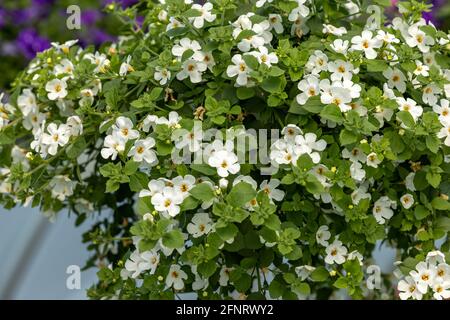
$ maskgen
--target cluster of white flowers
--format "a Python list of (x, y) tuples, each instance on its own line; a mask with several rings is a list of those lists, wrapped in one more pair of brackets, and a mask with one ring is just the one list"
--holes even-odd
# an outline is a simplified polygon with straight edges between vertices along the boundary
[(189, 195), (189, 191), (194, 187), (196, 180), (194, 176), (190, 175), (183, 176), (178, 176), (171, 180), (161, 178), (156, 180), (152, 180), (149, 182), (147, 190), (143, 190), (139, 193), (139, 197), (144, 197), (151, 196), (151, 201), (156, 211), (167, 217), (174, 217), (180, 213), (180, 205)]
[(435, 300), (450, 299), (450, 265), (446, 264), (445, 255), (439, 251), (433, 251), (428, 253), (425, 261), (420, 262), (416, 265), (415, 270), (410, 271), (408, 276), (398, 282), (399, 297), (403, 300), (412, 299), (417, 300), (421, 300), (423, 296), (429, 294), (430, 289)]
[(302, 130), (297, 126), (292, 124), (285, 127), (282, 132), (283, 138), (276, 141), (272, 144), (270, 152), (270, 159), (272, 160), (272, 164), (279, 164), (277, 165), (288, 164), (297, 165), (297, 161), (300, 156), (306, 154), (310, 156), (312, 160), (316, 164), (320, 162), (320, 156), (319, 152), (324, 150), (326, 147), (326, 141), (322, 139), (318, 141), (315, 133), (309, 133), (303, 134)]

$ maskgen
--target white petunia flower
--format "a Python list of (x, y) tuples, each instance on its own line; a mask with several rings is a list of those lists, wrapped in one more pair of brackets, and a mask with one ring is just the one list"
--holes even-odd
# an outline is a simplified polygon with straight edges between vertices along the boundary
[(312, 75), (308, 75), (310, 76), (307, 76), (302, 80), (298, 83), (298, 89), (303, 92), (301, 93), (296, 96), (296, 100), (300, 105), (304, 105), (310, 97), (316, 96), (320, 93), (319, 80), (316, 76)]
[(162, 193), (163, 190), (165, 186), (165, 184), (163, 180), (151, 180), (148, 184), (148, 189), (141, 190), (139, 194), (139, 197), (145, 197), (149, 196), (151, 197), (156, 194), (158, 193)]
[(244, 86), (248, 84), (248, 74), (252, 71), (247, 65), (240, 54), (237, 54), (232, 57), (232, 61), (233, 65), (229, 65), (226, 72), (228, 77), (233, 77), (237, 76), (236, 80), (236, 84), (239, 86)]
[(38, 112), (38, 108), (36, 98), (34, 94), (31, 89), (24, 89), (21, 95), (20, 94), (17, 100), (17, 104), (23, 115), (26, 116), (31, 113), (35, 114)]
[(405, 209), (407, 209), (411, 208), (414, 203), (414, 199), (412, 195), (408, 193), (408, 194), (403, 195), (400, 199), (400, 202)]
[(379, 224), (384, 224), (386, 220), (388, 220), (393, 216), (393, 212), (391, 208), (393, 204), (392, 200), (390, 200), (387, 196), (383, 196), (378, 199), (374, 204), (373, 210), (373, 214), (376, 220)]
[(183, 80), (189, 77), (191, 83), (198, 83), (202, 81), (202, 73), (207, 70), (207, 65), (204, 63), (193, 59), (189, 59), (185, 61), (184, 61), (182, 66), (183, 68), (176, 76), (178, 80)]
[(157, 193), (151, 197), (151, 202), (157, 211), (166, 214), (166, 213), (171, 217), (175, 217), (180, 213), (180, 209), (179, 205), (184, 201), (183, 196), (176, 190), (170, 187), (165, 187), (161, 193)]
[(347, 33), (347, 31), (345, 27), (336, 27), (330, 24), (323, 24), (323, 28), (322, 32), (325, 34), (331, 34), (340, 37)]
[(152, 149), (155, 145), (155, 141), (152, 137), (148, 137), (145, 139), (140, 139), (135, 141), (133, 146), (128, 153), (128, 157), (133, 157), (133, 161), (138, 162), (145, 161), (147, 164), (152, 165), (156, 164), (158, 160), (157, 157), (156, 152)]
[(367, 155), (366, 163), (367, 165), (372, 167), (377, 168), (381, 161), (378, 157), (378, 155), (374, 152), (371, 153)]
[(309, 58), (305, 66), (308, 71), (313, 74), (316, 75), (320, 74), (322, 71), (326, 71), (328, 68), (328, 58), (326, 54), (319, 50), (316, 50)]
[(413, 100), (409, 98), (405, 99), (400, 97), (398, 98), (397, 97), (397, 102), (400, 111), (408, 111), (416, 122), (422, 114), (424, 109)]
[(429, 36), (419, 28), (420, 26), (416, 24), (413, 25), (408, 28), (408, 35), (405, 40), (406, 40), (407, 45), (413, 48), (417, 46), (422, 53), (427, 53), (431, 49), (428, 47), (434, 45), (435, 41), (434, 40), (431, 36)]
[(347, 54), (347, 51), (349, 47), (349, 41), (347, 40), (337, 39), (329, 46), (336, 52), (345, 55)]
[(134, 125), (132, 121), (128, 118), (123, 116), (119, 116), (116, 120), (115, 124), (112, 127), (114, 133), (115, 133), (121, 138), (126, 141), (135, 139), (139, 138), (139, 133), (138, 131), (133, 129)]
[(184, 288), (184, 281), (182, 280), (187, 280), (188, 276), (187, 275), (181, 268), (179, 265), (171, 265), (170, 269), (165, 281), (166, 285), (168, 288), (172, 287), (176, 290), (180, 290)]
[(225, 150), (220, 150), (214, 152), (208, 160), (208, 164), (212, 167), (215, 167), (219, 176), (222, 177), (228, 177), (229, 173), (234, 174), (238, 173), (240, 169), (240, 165), (238, 162), (238, 157), (232, 152)]
[(315, 238), (316, 236), (316, 242), (321, 245), (325, 247), (327, 247), (329, 244), (328, 240), (330, 239), (331, 235), (331, 234), (328, 227), (329, 226), (324, 225), (320, 226), (316, 233)]
[(170, 17), (169, 20), (169, 22), (166, 28), (166, 31), (177, 28), (182, 28), (186, 26), (175, 18), (174, 17)]
[(406, 300), (410, 298), (412, 298), (417, 300), (421, 300), (423, 295), (422, 294), (418, 289), (418, 288), (414, 279), (410, 276), (406, 276), (405, 279), (399, 281), (397, 288), (400, 291), (399, 296), (401, 300)]
[(433, 106), (433, 111), (437, 113), (439, 115), (439, 119), (442, 124), (449, 123), (450, 123), (450, 104), (449, 100), (445, 99), (441, 99), (440, 101), (440, 105), (437, 105), (437, 104)]
[(340, 240), (334, 240), (334, 242), (326, 247), (325, 251), (326, 251), (325, 263), (330, 264), (342, 264), (345, 262), (347, 253), (348, 251), (346, 247), (344, 246)]
[(48, 99), (52, 100), (56, 100), (65, 98), (66, 97), (68, 93), (67, 88), (67, 84), (64, 80), (58, 79), (53, 79), (46, 84), (45, 89), (48, 93), (47, 95)]
[(271, 179), (268, 183), (267, 180), (262, 181), (260, 188), (264, 193), (266, 193), (271, 200), (280, 201), (282, 201), (286, 193), (282, 190), (276, 189), (280, 184), (280, 180), (276, 179)]
[(351, 177), (355, 180), (360, 182), (363, 181), (366, 175), (366, 173), (364, 169), (362, 168), (362, 164), (359, 162), (353, 162), (350, 167), (350, 171)]
[(437, 137), (440, 138), (445, 138), (444, 143), (446, 146), (450, 146), (450, 122), (446, 122), (448, 123), (444, 123), (444, 127), (437, 133)]
[(388, 84), (389, 88), (395, 88), (403, 94), (406, 90), (406, 78), (404, 74), (398, 69), (387, 68), (383, 73), (384, 77), (389, 80), (388, 81), (387, 85)]
[(426, 86), (425, 86), (422, 91), (423, 93), (422, 98), (423, 102), (431, 106), (435, 105), (438, 101), (438, 96), (441, 92), (441, 90), (434, 84), (430, 84)]
[(60, 175), (58, 175), (53, 177), (50, 181), (49, 186), (51, 190), (51, 193), (52, 197), (57, 199), (61, 201), (63, 201), (68, 197), (72, 196), (73, 194), (74, 189), (76, 185), (76, 182), (72, 181), (66, 176)]
[(213, 22), (216, 18), (216, 14), (212, 14), (211, 11), (213, 9), (213, 5), (208, 2), (203, 5), (203, 6), (199, 4), (193, 4), (191, 8), (200, 11), (200, 15), (195, 17), (190, 17), (189, 20), (193, 25), (195, 28), (199, 29), (203, 27), (204, 25), (204, 21), (211, 22)]
[(171, 73), (168, 69), (157, 66), (155, 69), (154, 78), (155, 80), (159, 82), (160, 85), (164, 85), (167, 83), (171, 76)]
[(184, 177), (180, 176), (175, 177), (172, 181), (173, 187), (175, 191), (180, 192), (180, 193), (184, 198), (188, 196), (189, 196), (189, 191), (194, 187), (195, 183), (196, 180), (194, 176), (190, 175), (185, 175)]
[(103, 148), (102, 147), (101, 154), (104, 159), (112, 158), (111, 159), (111, 160), (115, 160), (116, 159), (118, 154), (122, 153), (125, 149), (125, 145), (126, 141), (116, 133), (111, 134), (113, 135), (109, 135), (105, 137)]
[(331, 79), (333, 81), (338, 81), (348, 79), (346, 80), (351, 80), (355, 71), (354, 66), (349, 62), (341, 60), (338, 60), (328, 63), (328, 71), (332, 72)]
[(410, 272), (411, 277), (415, 280), (418, 289), (422, 294), (426, 294), (428, 290), (428, 287), (430, 287), (433, 285), (435, 276), (436, 276), (436, 269), (432, 266), (430, 267), (427, 263), (422, 261), (417, 264), (415, 268), (417, 269)]
[(179, 42), (179, 43), (173, 46), (172, 50), (172, 54), (180, 59), (187, 50), (192, 50), (194, 54), (202, 49), (198, 41), (189, 39), (190, 38), (182, 38)]
[(64, 74), (69, 76), (69, 78), (73, 78), (74, 77), (73, 74), (74, 67), (73, 63), (69, 60), (67, 59), (63, 59), (60, 63), (56, 65), (54, 69), (55, 71), (55, 75), (60, 75)]
[(415, 61), (416, 65), (416, 68), (413, 73), (417, 76), (422, 75), (420, 76), (428, 77), (429, 75), (429, 70), (430, 68), (426, 65), (425, 65), (420, 61), (416, 60), (418, 61)]
[(254, 51), (247, 53), (251, 55), (252, 55), (257, 58), (257, 59), (260, 64), (262, 63), (270, 67), (274, 64), (278, 63), (278, 57), (277, 57), (275, 52), (268, 53), (268, 49), (266, 47), (262, 46), (258, 48), (258, 51)]
[(352, 50), (363, 51), (367, 59), (374, 59), (377, 57), (377, 53), (375, 49), (381, 48), (382, 43), (377, 37), (373, 37), (373, 33), (368, 30), (364, 30), (360, 36), (356, 36), (351, 39), (352, 44)]
[(197, 238), (207, 234), (212, 230), (212, 224), (213, 222), (209, 216), (209, 214), (204, 212), (199, 212), (201, 213), (196, 213), (193, 217), (191, 221), (187, 226), (187, 231), (195, 238)]
[(276, 33), (279, 34), (283, 33), (284, 29), (282, 23), (283, 20), (282, 19), (281, 15), (277, 14), (269, 14), (268, 19), (270, 26), (271, 29), (270, 30), (274, 29)]
[(122, 63), (119, 69), (119, 75), (121, 76), (125, 76), (127, 73), (135, 71), (133, 70), (135, 69), (131, 66), (130, 62), (131, 60), (131, 56), (129, 55), (126, 60), (126, 61)]
[(48, 146), (47, 152), (51, 155), (56, 155), (58, 147), (66, 145), (68, 142), (70, 137), (68, 133), (68, 127), (64, 124), (58, 125), (54, 123), (48, 124), (47, 131), (49, 133), (44, 133), (42, 137), (42, 142)]

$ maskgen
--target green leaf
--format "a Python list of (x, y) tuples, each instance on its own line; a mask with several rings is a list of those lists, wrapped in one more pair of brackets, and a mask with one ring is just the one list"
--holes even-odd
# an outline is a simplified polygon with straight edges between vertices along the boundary
[(332, 104), (324, 107), (320, 113), (320, 116), (325, 119), (328, 120), (338, 123), (342, 123), (344, 119), (341, 111), (337, 105)]
[(140, 165), (140, 163), (138, 162), (132, 161), (134, 160), (128, 160), (124, 167), (124, 173), (129, 176), (135, 173), (139, 167)]
[(286, 286), (275, 280), (274, 280), (270, 283), (269, 288), (269, 293), (271, 297), (271, 298), (276, 299), (282, 296), (286, 289)]
[(255, 91), (254, 88), (240, 87), (238, 87), (236, 93), (237, 97), (241, 100), (245, 100), (251, 98), (255, 95)]
[(148, 179), (146, 174), (142, 172), (138, 172), (130, 176), (130, 180), (129, 184), (130, 190), (134, 192), (138, 192), (146, 188), (147, 188), (148, 183)]
[(437, 188), (439, 187), (441, 180), (441, 175), (438, 173), (434, 173), (430, 171), (426, 173), (426, 178), (428, 182), (432, 187)]
[(434, 135), (428, 135), (426, 138), (426, 145), (429, 150), (434, 153), (437, 153), (441, 144), (439, 138), (438, 138)]
[(414, 119), (411, 114), (407, 111), (399, 111), (401, 112), (397, 112), (397, 118), (400, 119), (403, 124), (409, 128), (414, 127), (415, 123)]
[(276, 93), (281, 91), (282, 89), (282, 81), (280, 77), (270, 77), (265, 79), (264, 79), (262, 83), (261, 84), (261, 88), (262, 88), (267, 92), (272, 93)]
[(347, 279), (343, 277), (340, 277), (339, 279), (334, 282), (333, 286), (335, 286), (337, 288), (342, 289), (347, 288), (348, 284), (347, 283)]
[(308, 296), (309, 295), (311, 291), (310, 287), (307, 283), (303, 282), (299, 282), (301, 283), (294, 283), (292, 286), (293, 291), (304, 296)]
[(348, 145), (356, 142), (358, 137), (355, 133), (346, 129), (343, 129), (340, 133), (339, 137), (340, 139), (341, 145)]
[[(257, 70), (259, 66), (258, 60), (254, 56), (250, 55), (244, 55), (243, 58), (246, 64), (250, 69)], [(245, 29), (244, 31), (246, 31)], [(248, 31), (250, 31), (249, 29)]]
[(422, 205), (417, 205), (414, 211), (414, 214), (417, 220), (421, 220), (428, 216), (430, 213), (430, 212), (426, 207)]
[(367, 67), (367, 71), (370, 72), (381, 72), (385, 71), (389, 67), (387, 63), (383, 60), (368, 60), (366, 61)]
[(85, 140), (84, 137), (80, 136), (82, 137), (78, 137), (72, 144), (67, 147), (66, 152), (67, 155), (69, 159), (74, 159), (78, 157), (86, 148), (87, 145)]
[(215, 260), (211, 260), (203, 263), (201, 263), (197, 266), (197, 270), (202, 277), (207, 278), (211, 277), (215, 272), (217, 269), (217, 265)]
[(178, 230), (173, 230), (168, 232), (163, 235), (162, 240), (163, 245), (170, 249), (177, 248), (184, 246), (184, 241), (183, 234)]
[(232, 188), (231, 192), (227, 195), (226, 199), (229, 204), (235, 207), (239, 207), (243, 206), (251, 200), (255, 198), (256, 194), (256, 192), (251, 185), (247, 183), (242, 181), (243, 182), (240, 182)]
[(311, 273), (310, 277), (312, 280), (313, 281), (318, 282), (322, 282), (328, 279), (329, 275), (329, 274), (328, 270), (324, 267), (321, 266), (317, 268)]
[(188, 192), (195, 198), (204, 202), (205, 202), (209, 201), (215, 197), (214, 191), (213, 190), (209, 184), (204, 182), (197, 185)]
[(444, 200), (444, 199), (440, 197), (436, 197), (431, 201), (431, 205), (434, 209), (439, 210), (444, 210), (442, 211), (449, 210), (450, 210), (450, 203), (448, 200)]
[(234, 238), (238, 232), (238, 228), (233, 224), (231, 223), (226, 226), (227, 227), (220, 228), (216, 228), (216, 231), (222, 240), (226, 241)]

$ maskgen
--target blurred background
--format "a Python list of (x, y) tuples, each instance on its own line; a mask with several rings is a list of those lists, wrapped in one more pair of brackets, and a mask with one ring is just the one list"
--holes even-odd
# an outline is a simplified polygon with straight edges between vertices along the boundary
[[(86, 299), (86, 291), (95, 281), (96, 268), (81, 272), (81, 287), (77, 290), (69, 290), (66, 285), (66, 281), (69, 276), (66, 269), (73, 264), (82, 267), (89, 257), (88, 252), (82, 242), (82, 235), (95, 221), (89, 219), (79, 227), (75, 227), (75, 219), (65, 212), (61, 212), (55, 222), (51, 223), (37, 209), (17, 208), (8, 211), (0, 207), (0, 299)], [(38, 52), (48, 48), (52, 42), (62, 42), (78, 38), (83, 46), (92, 45), (97, 46), (106, 41), (114, 41), (117, 35), (117, 20), (104, 12), (103, 8), (114, 1), (108, 0), (0, 0), (0, 92), (7, 91), (18, 74)], [(431, 12), (424, 14), (424, 18), (447, 31), (450, 26), (450, 0), (432, 0), (434, 7)], [(392, 272), (396, 252), (390, 248), (378, 246), (373, 255), (384, 273)], [(67, 7), (75, 2), (81, 9), (81, 30), (70, 30), (66, 29)], [(116, 3), (124, 8), (133, 5), (138, 0), (117, 0)], [(397, 15), (396, 0), (392, 0), (392, 7), (387, 11), (390, 17)]]

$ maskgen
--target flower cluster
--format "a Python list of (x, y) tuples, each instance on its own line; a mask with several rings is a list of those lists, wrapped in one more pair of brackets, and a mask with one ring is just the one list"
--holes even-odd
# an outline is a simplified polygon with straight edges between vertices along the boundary
[(412, 271), (403, 279), (399, 281), (398, 285), (399, 295), (402, 300), (406, 300), (411, 298), (415, 300), (420, 300), (430, 294), (429, 292), (431, 288), (433, 298), (440, 300), (450, 298), (450, 265), (447, 264), (445, 256), (441, 251), (432, 251), (427, 254), (426, 260), (418, 263)]
[(354, 2), (257, 0), (248, 2), (212, 0), (200, 5), (187, 0), (167, 0), (136, 5), (116, 13), (124, 20), (145, 16), (144, 21), (131, 21), (117, 43), (82, 50), (76, 40), (54, 45), (34, 58), (7, 100), (0, 103), (0, 203), (7, 208), (20, 204), (38, 206), (51, 219), (66, 207), (77, 215), (77, 224), (92, 215), (107, 215), (84, 236), (93, 255), (88, 264), (100, 266), (99, 282), (88, 291), (90, 298), (157, 299), (173, 298), (180, 292), (195, 292), (200, 299), (288, 299), (337, 298), (342, 291), (354, 298), (394, 298), (394, 284), (389, 274), (379, 274), (374, 284), (363, 279), (373, 279), (373, 249), (381, 242), (388, 243), (397, 250), (400, 271), (406, 275), (412, 262), (428, 258), (400, 283), (401, 297), (446, 298), (448, 287), (446, 278), (437, 275), (448, 259), (450, 150), (450, 36), (422, 18), (421, 6), (409, 5), (403, 15), (387, 22), (370, 1)]

